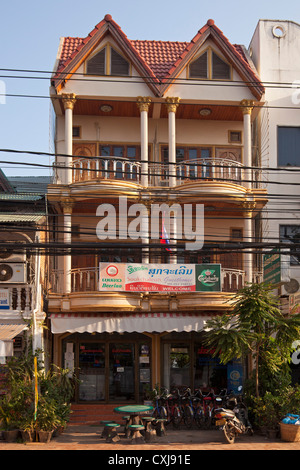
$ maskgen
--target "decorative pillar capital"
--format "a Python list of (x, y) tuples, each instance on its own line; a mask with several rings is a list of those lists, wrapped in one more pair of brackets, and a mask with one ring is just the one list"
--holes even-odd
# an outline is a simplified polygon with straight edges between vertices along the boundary
[(249, 217), (251, 218), (256, 207), (256, 202), (254, 201), (244, 201), (242, 204), (242, 209), (243, 207), (245, 217)]
[(60, 96), (62, 96), (62, 100), (64, 107), (65, 110), (68, 109), (74, 110), (73, 109), (76, 102), (76, 95), (73, 93), (65, 93)]
[(241, 110), (243, 114), (243, 115), (247, 114), (251, 115), (254, 105), (254, 102), (251, 100), (247, 100), (245, 99), (240, 102), (240, 104)]
[(73, 199), (68, 197), (63, 202), (62, 200), (61, 204), (63, 211), (63, 213), (69, 215), (67, 214), (72, 214), (72, 210), (74, 205), (74, 201)]
[(141, 96), (137, 97), (137, 105), (140, 111), (140, 112), (144, 111), (148, 112), (152, 101), (150, 97), (144, 97)]
[(165, 103), (167, 107), (168, 113), (171, 112), (172, 112), (176, 113), (177, 107), (178, 107), (180, 102), (180, 98), (178, 97), (166, 97), (165, 102)]

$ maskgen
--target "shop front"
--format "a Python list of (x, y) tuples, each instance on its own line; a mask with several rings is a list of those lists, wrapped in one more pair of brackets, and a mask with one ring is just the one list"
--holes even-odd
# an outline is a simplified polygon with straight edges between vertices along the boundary
[(132, 334), (105, 333), (101, 334), (75, 333), (62, 338), (62, 355), (61, 360), (64, 367), (73, 369), (79, 379), (75, 398), (76, 402), (97, 402), (101, 403), (130, 401), (135, 402), (140, 400), (144, 395), (146, 385), (150, 386), (151, 380), (151, 340), (145, 335), (132, 333)]
[(231, 390), (237, 393), (239, 385), (242, 385), (247, 372), (246, 364), (240, 360), (231, 361), (227, 364), (221, 364), (218, 357), (213, 357), (213, 350), (209, 350), (203, 343), (203, 333), (199, 332), (183, 333), (173, 333), (167, 334), (162, 337), (162, 384), (170, 390), (174, 389), (183, 390), (189, 386), (191, 390), (200, 389), (205, 393), (213, 389), (215, 393), (219, 393), (223, 389)]
[(181, 390), (189, 386), (192, 390), (200, 388), (205, 392), (212, 388), (217, 392), (224, 388), (235, 390), (242, 384), (246, 371), (243, 363), (236, 361), (223, 366), (218, 359), (213, 357), (213, 351), (208, 350), (203, 343), (203, 329), (206, 317), (204, 315), (152, 314), (118, 316), (110, 317), (110, 322), (106, 324), (108, 317), (101, 315), (95, 317), (70, 315), (66, 316), (58, 314), (52, 317), (52, 331), (54, 335), (54, 349), (56, 353), (53, 361), (63, 367), (74, 371), (78, 378), (75, 397), (76, 403), (115, 403), (130, 402), (141, 403), (146, 397), (146, 391), (153, 388), (157, 384), (171, 390), (175, 388)]

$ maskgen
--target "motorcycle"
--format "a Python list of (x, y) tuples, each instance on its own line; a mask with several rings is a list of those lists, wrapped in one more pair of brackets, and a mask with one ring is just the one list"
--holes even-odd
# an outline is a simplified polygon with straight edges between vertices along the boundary
[[(239, 395), (238, 398), (234, 396), (229, 396), (226, 403), (227, 407), (225, 408), (219, 408), (215, 410), (215, 417), (216, 421), (215, 423), (224, 433), (225, 438), (228, 443), (231, 444), (235, 443), (236, 436), (243, 434), (253, 435), (253, 430), (248, 418), (248, 412), (247, 408), (242, 399), (241, 395)], [(238, 391), (241, 392), (241, 387), (239, 387)]]

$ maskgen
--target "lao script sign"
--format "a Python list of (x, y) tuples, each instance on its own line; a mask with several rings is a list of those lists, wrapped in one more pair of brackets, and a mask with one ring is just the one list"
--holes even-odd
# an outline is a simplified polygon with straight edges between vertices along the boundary
[(100, 263), (99, 270), (99, 290), (104, 291), (151, 292), (177, 292), (210, 291), (220, 291), (220, 265), (166, 264), (142, 264), (134, 263), (130, 264), (116, 263)]

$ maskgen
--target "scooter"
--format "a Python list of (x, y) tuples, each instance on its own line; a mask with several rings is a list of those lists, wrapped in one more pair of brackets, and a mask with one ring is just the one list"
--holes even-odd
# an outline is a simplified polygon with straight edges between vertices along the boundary
[[(223, 431), (226, 441), (230, 444), (234, 443), (237, 435), (246, 434), (253, 435), (253, 430), (248, 418), (248, 411), (246, 406), (243, 402), (241, 397), (239, 394), (238, 399), (234, 396), (229, 396), (227, 400), (227, 408), (219, 408), (215, 410), (215, 416), (216, 420), (215, 424)], [(238, 390), (240, 393), (242, 389), (240, 386)]]

